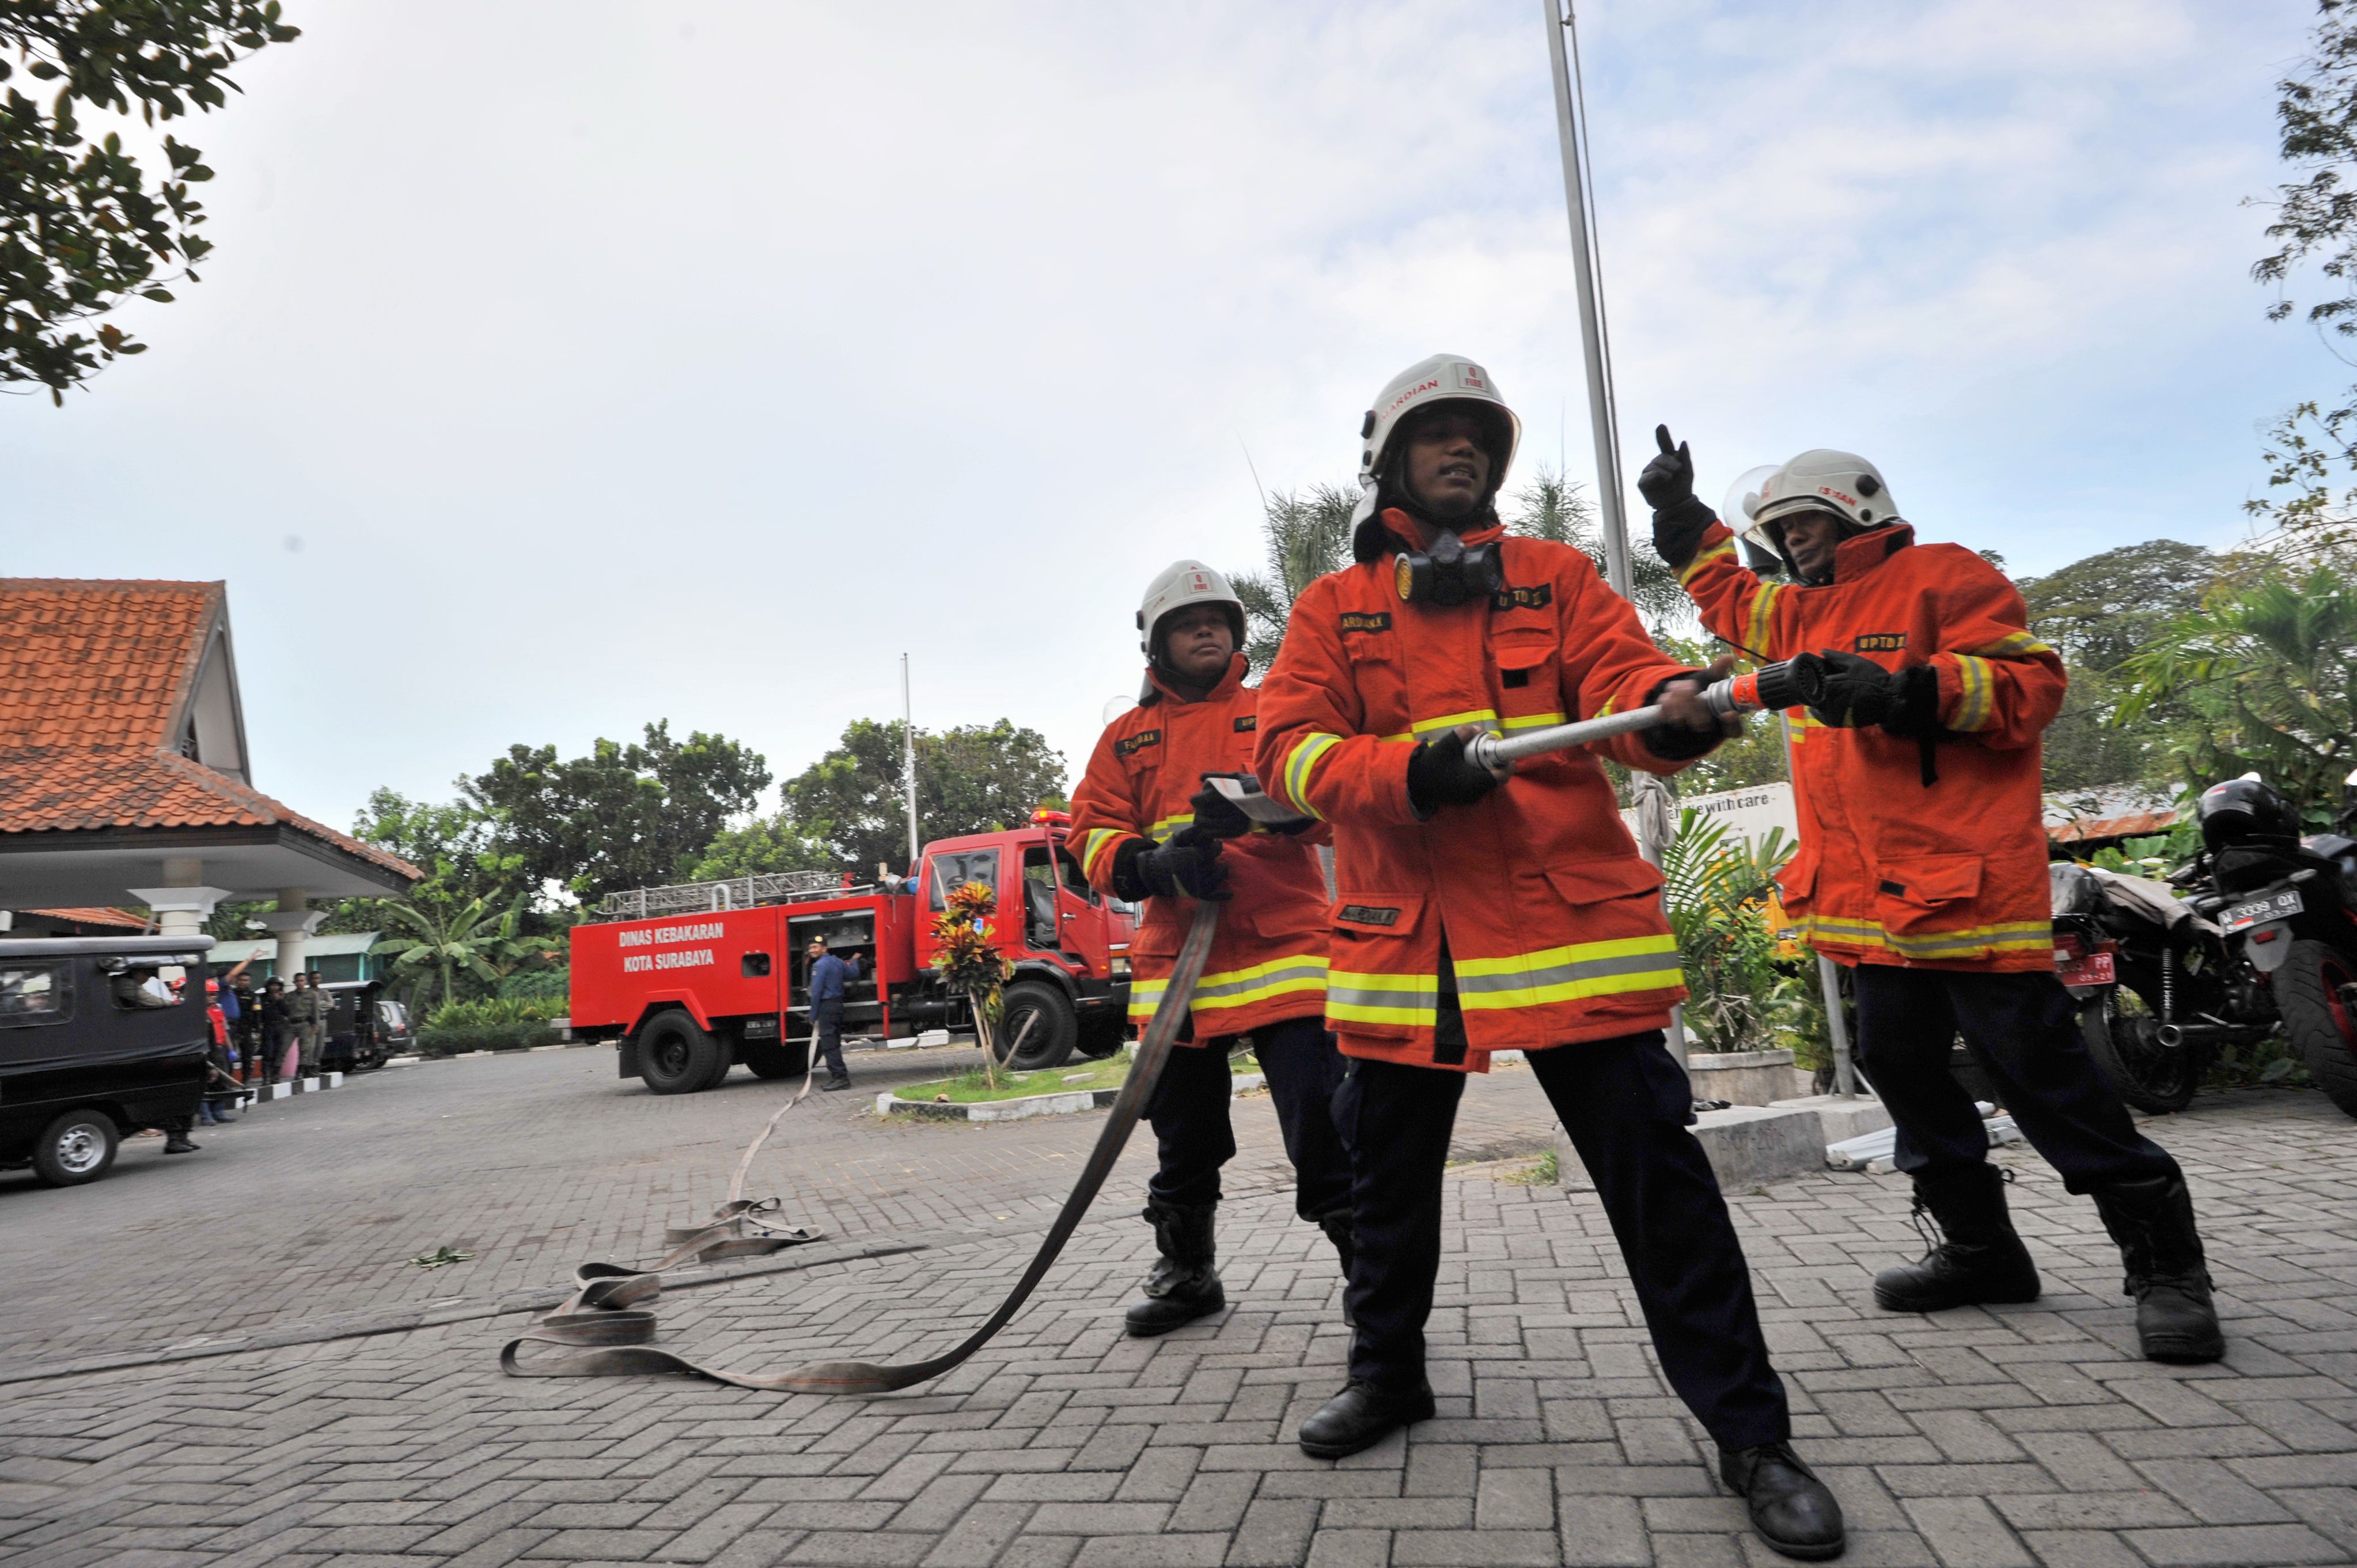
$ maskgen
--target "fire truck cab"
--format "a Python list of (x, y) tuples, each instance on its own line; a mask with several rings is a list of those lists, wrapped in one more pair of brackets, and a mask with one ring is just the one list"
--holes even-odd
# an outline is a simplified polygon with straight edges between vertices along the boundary
[(932, 972), (933, 924), (949, 888), (978, 881), (998, 894), (993, 940), (1013, 964), (996, 1037), (1010, 1065), (1026, 1070), (1057, 1066), (1075, 1053), (1101, 1057), (1118, 1047), (1125, 1029), (1134, 909), (1090, 888), (1070, 847), (1064, 813), (1040, 811), (1026, 827), (938, 841), (927, 846), (913, 878), (856, 886), (835, 873), (782, 873), (608, 895), (597, 918), (571, 932), (571, 1036), (618, 1043), (619, 1076), (640, 1078), (654, 1093), (693, 1092), (716, 1086), (738, 1062), (762, 1078), (786, 1078), (807, 1070), (812, 1030), (806, 987), (813, 940), (858, 968), (844, 1012), (845, 1035), (901, 1039), (932, 1029), (971, 1029), (970, 1006)]

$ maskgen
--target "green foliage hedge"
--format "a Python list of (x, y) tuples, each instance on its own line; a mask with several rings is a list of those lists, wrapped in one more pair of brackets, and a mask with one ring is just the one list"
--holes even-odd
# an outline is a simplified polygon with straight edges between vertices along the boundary
[(560, 997), (494, 998), (447, 1004), (436, 1009), (418, 1036), (420, 1052), (428, 1057), (447, 1057), (481, 1050), (520, 1050), (556, 1042), (556, 1033), (547, 1021), (565, 1015), (565, 1002)]

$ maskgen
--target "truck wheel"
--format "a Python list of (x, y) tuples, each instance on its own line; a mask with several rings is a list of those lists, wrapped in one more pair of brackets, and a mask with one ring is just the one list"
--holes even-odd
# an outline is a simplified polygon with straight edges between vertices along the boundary
[(788, 1044), (772, 1041), (748, 1042), (739, 1047), (739, 1058), (758, 1078), (770, 1080), (782, 1079), (803, 1075), (807, 1071), (810, 1047), (809, 1042)]
[(102, 1112), (85, 1109), (68, 1112), (53, 1120), (42, 1133), (33, 1151), (32, 1163), (38, 1179), (52, 1187), (80, 1185), (96, 1179), (110, 1167), (118, 1148), (119, 1135), (113, 1121)]
[(1044, 983), (1022, 982), (1005, 988), (1001, 1017), (996, 1033), (997, 1048), (1005, 1054), (1000, 1064), (1017, 1071), (1043, 1070), (1062, 1065), (1071, 1056), (1078, 1036), (1078, 1020), (1071, 1001), (1060, 988)]
[(682, 1011), (665, 1012), (645, 1028), (640, 1044), (640, 1077), (651, 1092), (667, 1095), (700, 1091), (714, 1087), (726, 1074), (730, 1062), (722, 1046)]
[(2295, 940), (2271, 980), (2286, 1036), (2319, 1086), (2342, 1112), (2357, 1117), (2357, 969), (2332, 947), (2314, 940)]
[(1126, 1035), (1126, 1019), (1119, 1010), (1104, 1008), (1092, 1019), (1081, 1025), (1076, 1044), (1077, 1053), (1089, 1059), (1102, 1059), (1113, 1055), (1121, 1048)]
[(2170, 1048), (2158, 1043), (2157, 1019), (2134, 991), (2115, 984), (2100, 992), (2082, 1012), (2082, 1033), (2084, 1045), (2100, 1070), (2127, 1106), (2151, 1114), (2181, 1112), (2194, 1096), (2206, 1066), (2204, 1049), (2190, 1044)]

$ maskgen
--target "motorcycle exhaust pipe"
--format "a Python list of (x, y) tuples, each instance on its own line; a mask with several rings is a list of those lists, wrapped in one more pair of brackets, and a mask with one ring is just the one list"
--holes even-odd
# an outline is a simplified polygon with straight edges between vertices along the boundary
[[(1667, 721), (1661, 705), (1652, 704), (1620, 713), (1508, 736), (1491, 734), (1477, 737), (1467, 746), (1467, 756), (1496, 773), (1512, 762), (1654, 727)], [(1723, 718), (1753, 712), (1782, 710), (1811, 700), (1787, 660), (1717, 682), (1704, 691), (1703, 701), (1712, 713)]]
[(2162, 1047), (2173, 1049), (2194, 1044), (2254, 1044), (2267, 1038), (2272, 1032), (2266, 1026), (2198, 1024), (2190, 1025), (2169, 1024), (2158, 1026), (2154, 1036)]

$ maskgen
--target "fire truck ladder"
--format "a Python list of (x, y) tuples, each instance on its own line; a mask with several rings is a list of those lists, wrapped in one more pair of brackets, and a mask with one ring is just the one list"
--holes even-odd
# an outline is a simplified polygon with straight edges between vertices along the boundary
[(745, 908), (758, 906), (857, 896), (872, 890), (876, 884), (845, 885), (837, 872), (803, 871), (752, 875), (741, 877), (673, 885), (610, 893), (600, 902), (598, 913), (608, 918), (630, 919)]

